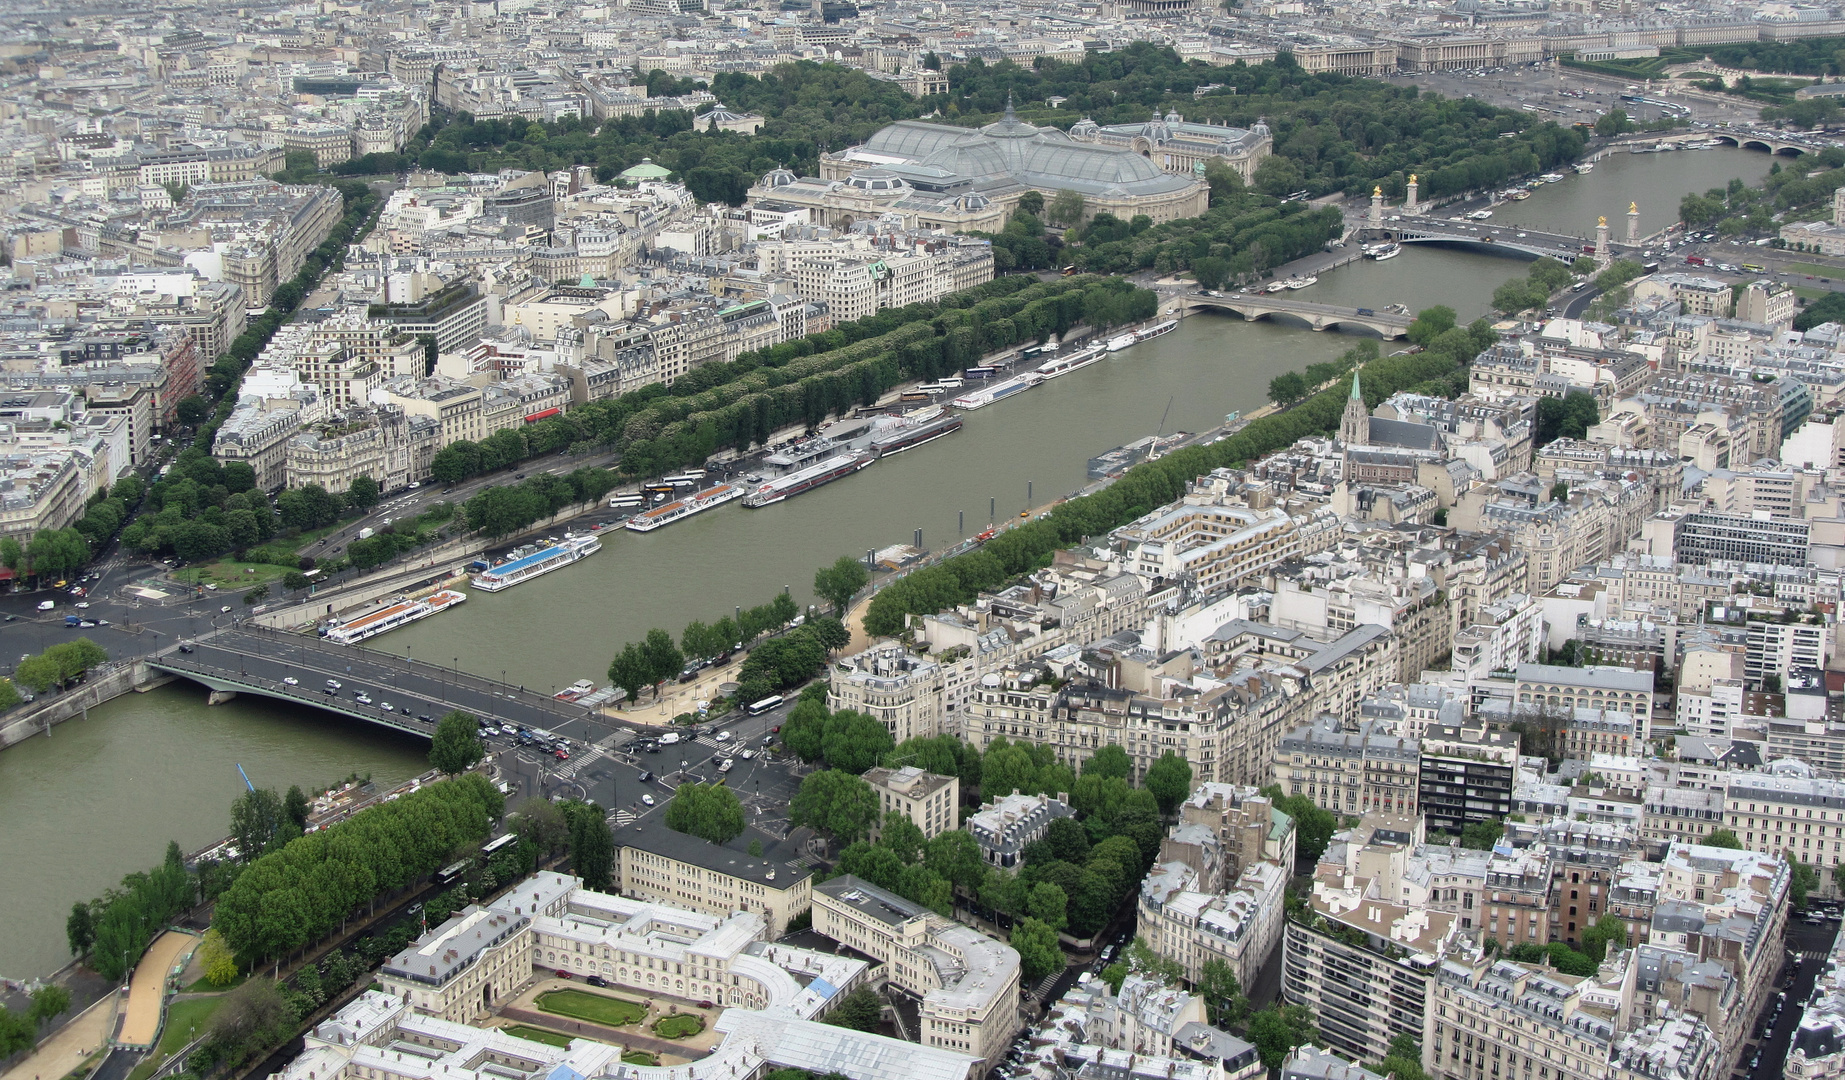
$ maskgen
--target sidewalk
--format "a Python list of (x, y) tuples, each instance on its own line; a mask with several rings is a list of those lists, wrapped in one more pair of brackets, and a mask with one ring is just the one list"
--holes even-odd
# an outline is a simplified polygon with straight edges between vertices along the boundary
[(83, 1064), (93, 1052), (108, 1045), (116, 1021), (118, 992), (112, 992), (97, 1001), (76, 1018), (67, 1023), (10, 1071), (0, 1076), (0, 1080), (59, 1080)]

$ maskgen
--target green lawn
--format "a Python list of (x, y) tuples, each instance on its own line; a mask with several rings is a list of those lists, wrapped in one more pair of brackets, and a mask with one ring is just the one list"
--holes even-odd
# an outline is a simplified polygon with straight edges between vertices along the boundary
[(640, 1022), (647, 1014), (647, 1006), (624, 999), (573, 989), (561, 989), (546, 992), (537, 998), (536, 1004), (543, 1011), (610, 1026), (621, 1026)]
[(645, 1051), (629, 1050), (622, 1054), (621, 1059), (624, 1063), (643, 1066), (658, 1066), (658, 1058), (653, 1054)]
[(569, 1036), (527, 1025), (512, 1025), (502, 1029), (505, 1033), (516, 1037), (567, 1049), (571, 1040)]
[(1789, 273), (1808, 274), (1818, 277), (1826, 277), (1845, 276), (1845, 267), (1830, 266), (1808, 263), (1792, 263), (1783, 268)]
[(291, 569), (267, 563), (247, 563), (227, 559), (212, 563), (184, 568), (174, 572), (175, 579), (188, 584), (218, 584), (221, 590), (240, 590), (279, 580)]
[(155, 1051), (131, 1071), (129, 1080), (143, 1080), (157, 1070), (167, 1058), (181, 1049), (198, 1033), (203, 1031), (210, 1019), (226, 999), (222, 994), (208, 997), (190, 998), (176, 1002), (169, 1006), (161, 1037)]
[(1822, 288), (1803, 286), (1794, 286), (1793, 290), (1796, 295), (1809, 301), (1817, 301), (1831, 295), (1832, 291)]
[(215, 993), (226, 992), (241, 984), (248, 977), (240, 973), (233, 981), (226, 985), (220, 986), (212, 983), (207, 979), (201, 978), (185, 988), (184, 993)]
[(676, 1039), (689, 1037), (697, 1034), (704, 1029), (704, 1022), (699, 1016), (691, 1014), (676, 1014), (660, 1018), (654, 1023), (653, 1030), (663, 1038)]

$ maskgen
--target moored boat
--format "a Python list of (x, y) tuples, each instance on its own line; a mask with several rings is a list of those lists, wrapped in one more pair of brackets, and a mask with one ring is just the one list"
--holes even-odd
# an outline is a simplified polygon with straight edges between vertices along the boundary
[(962, 417), (939, 406), (931, 409), (917, 411), (900, 418), (895, 418), (896, 422), (877, 430), (869, 440), (868, 448), (879, 457), (895, 454), (953, 433), (963, 426)]
[(1106, 344), (1097, 344), (1073, 353), (1051, 359), (1042, 364), (1036, 369), (1036, 373), (1045, 379), (1051, 379), (1087, 366), (1100, 360), (1106, 355), (1107, 349)]
[(1286, 283), (1288, 290), (1298, 290), (1306, 288), (1317, 283), (1318, 279), (1316, 275), (1310, 275), (1304, 278), (1290, 278)]
[(780, 502), (861, 470), (878, 460), (869, 450), (856, 453), (842, 454), (805, 469), (764, 482), (743, 497), (745, 507), (760, 508)]
[(647, 532), (741, 497), (745, 492), (741, 486), (732, 484), (720, 484), (636, 515), (625, 523), (627, 529), (639, 532)]
[(578, 561), (600, 550), (603, 544), (594, 535), (576, 536), (566, 535), (561, 542), (541, 550), (506, 560), (481, 570), (469, 578), (475, 587), (487, 592), (497, 592)]
[(466, 595), (458, 591), (445, 589), (419, 600), (398, 600), (328, 629), (325, 635), (329, 640), (341, 645), (354, 645), (407, 624), (442, 612), (466, 600)]

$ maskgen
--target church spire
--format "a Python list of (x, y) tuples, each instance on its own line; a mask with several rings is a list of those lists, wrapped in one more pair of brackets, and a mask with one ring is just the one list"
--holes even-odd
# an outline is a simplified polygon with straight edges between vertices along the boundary
[(1008, 91), (1007, 101), (1003, 117), (1004, 122), (1010, 124), (1017, 122), (1014, 104), (1013, 94), (1011, 90)]
[(1347, 447), (1367, 445), (1369, 440), (1369, 413), (1360, 390), (1359, 377), (1355, 370), (1353, 378), (1351, 393), (1344, 407), (1340, 424), (1339, 441)]

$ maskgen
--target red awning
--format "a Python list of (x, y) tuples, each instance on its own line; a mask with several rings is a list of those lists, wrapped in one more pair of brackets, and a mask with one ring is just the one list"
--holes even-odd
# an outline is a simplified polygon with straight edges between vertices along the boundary
[(555, 416), (560, 415), (562, 411), (561, 408), (552, 408), (529, 415), (524, 418), (526, 423), (531, 423)]

